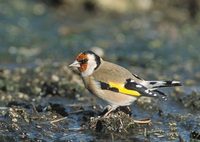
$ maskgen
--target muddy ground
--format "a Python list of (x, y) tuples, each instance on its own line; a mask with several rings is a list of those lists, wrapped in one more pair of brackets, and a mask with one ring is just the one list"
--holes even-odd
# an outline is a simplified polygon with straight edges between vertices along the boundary
[[(168, 1), (164, 3), (150, 0), (143, 5), (136, 3), (132, 5), (125, 3), (116, 4), (112, 6), (99, 4), (96, 2), (81, 0), (76, 3), (65, 0), (50, 1), (46, 0), (17, 0), (13, 1), (0, 1), (0, 13), (1, 17), (0, 22), (0, 92), (0, 141), (4, 142), (11, 141), (98, 141), (152, 141), (178, 141), (183, 142), (187, 141), (196, 142), (200, 141), (200, 65), (199, 67), (200, 57), (199, 24), (200, 22), (199, 13), (188, 8), (193, 4), (185, 2), (184, 4), (177, 0), (172, 3)], [(93, 50), (99, 54), (105, 59), (123, 66), (127, 68), (145, 79), (158, 80), (169, 80), (174, 79), (179, 80), (183, 83), (182, 87), (171, 88), (162, 90), (168, 96), (166, 100), (147, 98), (141, 98), (130, 106), (131, 112), (128, 113), (121, 108), (113, 112), (109, 117), (105, 118), (100, 117), (106, 104), (91, 94), (85, 89), (77, 71), (68, 68), (68, 64), (72, 62), (77, 54), (82, 51), (89, 49)], [(147, 124), (138, 124), (133, 121), (141, 119), (151, 119), (151, 123)]]
[[(200, 94), (196, 92), (191, 92), (190, 94), (186, 94), (180, 89), (174, 90), (170, 95), (167, 101), (145, 98), (138, 100), (138, 102), (131, 106), (132, 110), (132, 116), (119, 110), (114, 112), (107, 118), (100, 118), (103, 108), (100, 102), (86, 91), (85, 90), (79, 77), (76, 73), (68, 69), (66, 64), (54, 63), (52, 66), (48, 65), (38, 66), (33, 69), (20, 68), (16, 68), (12, 70), (6, 69), (2, 69), (0, 74), (1, 82), (1, 108), (0, 106), (1, 116), (0, 126), (1, 130), (1, 141), (78, 141), (115, 140), (123, 140), (130, 141), (134, 140), (141, 141), (156, 141), (160, 139), (162, 140), (177, 141), (189, 140), (193, 138), (198, 140), (200, 123), (199, 122)], [(152, 122), (148, 124), (138, 124), (134, 122), (134, 119), (139, 120), (139, 119), (149, 118)]]

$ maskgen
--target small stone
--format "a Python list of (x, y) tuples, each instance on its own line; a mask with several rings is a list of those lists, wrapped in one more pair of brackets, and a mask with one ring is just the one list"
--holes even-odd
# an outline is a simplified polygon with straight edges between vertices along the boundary
[(52, 75), (51, 77), (52, 81), (57, 82), (61, 79), (56, 75)]
[(17, 118), (13, 118), (12, 121), (13, 122), (17, 122)]
[(19, 91), (18, 96), (19, 98), (23, 98), (24, 96), (24, 94), (20, 92)]
[(27, 72), (27, 69), (25, 68), (21, 68), (20, 71), (23, 75), (24, 74)]
[(37, 128), (43, 128), (39, 125), (36, 125)]
[(35, 93), (39, 93), (43, 90), (42, 89), (36, 86), (34, 89), (35, 91)]

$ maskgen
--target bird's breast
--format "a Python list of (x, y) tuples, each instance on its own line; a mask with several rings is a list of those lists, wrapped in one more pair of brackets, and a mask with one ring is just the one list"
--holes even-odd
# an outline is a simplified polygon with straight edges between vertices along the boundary
[(98, 94), (102, 93), (98, 82), (94, 80), (94, 78), (90, 76), (91, 77), (84, 77), (83, 80), (85, 87), (93, 94), (98, 96)]

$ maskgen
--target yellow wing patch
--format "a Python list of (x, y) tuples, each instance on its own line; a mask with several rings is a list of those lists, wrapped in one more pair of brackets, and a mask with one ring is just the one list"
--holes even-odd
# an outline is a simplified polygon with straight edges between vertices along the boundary
[(138, 97), (142, 95), (137, 91), (133, 90), (131, 90), (124, 88), (124, 84), (117, 83), (109, 82), (109, 86), (115, 88), (117, 88), (121, 94), (122, 93), (129, 95)]

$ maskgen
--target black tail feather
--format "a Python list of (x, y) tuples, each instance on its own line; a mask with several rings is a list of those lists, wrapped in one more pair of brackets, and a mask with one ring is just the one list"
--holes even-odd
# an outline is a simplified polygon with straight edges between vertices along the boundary
[(148, 84), (147, 84), (149, 88), (154, 88), (169, 87), (182, 86), (181, 82), (177, 81), (148, 81)]
[(166, 86), (172, 87), (170, 86), (182, 86), (181, 82), (179, 81), (164, 81), (166, 82)]

